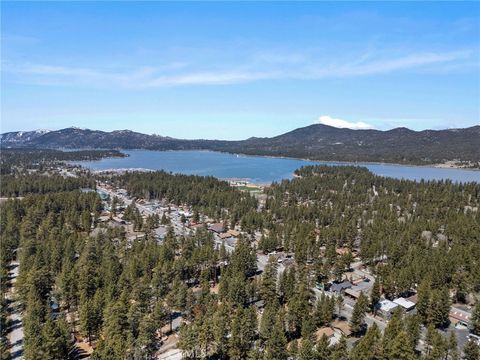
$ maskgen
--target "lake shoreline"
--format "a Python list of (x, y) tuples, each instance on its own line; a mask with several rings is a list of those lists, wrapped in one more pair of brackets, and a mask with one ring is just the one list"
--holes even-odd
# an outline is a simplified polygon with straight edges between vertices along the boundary
[[(180, 152), (189, 152), (193, 151), (198, 152), (219, 153), (240, 156), (244, 156), (279, 159), (308, 161), (328, 164), (334, 163), (348, 166), (349, 165), (355, 166), (370, 165), (388, 165), (427, 168), (449, 169), (456, 170), (454, 169), (469, 171), (480, 171), (480, 167), (474, 167), (474, 168), (456, 165), (454, 161), (448, 161), (444, 163), (424, 164), (397, 163), (393, 162), (377, 161), (360, 161), (358, 162), (354, 161), (332, 160), (323, 160), (307, 158), (283, 156), (252, 154), (214, 150), (204, 149), (160, 150), (144, 149), (123, 149), (119, 148), (111, 149), (97, 149), (99, 150), (117, 150), (123, 153), (127, 157), (131, 155), (124, 153), (126, 151), (139, 151), (162, 152), (167, 152), (171, 153)], [(77, 150), (93, 150), (88, 148), (86, 149), (74, 149)], [(110, 157), (114, 159), (119, 157)]]
[(379, 176), (417, 181), (426, 180), (450, 180), (456, 182), (480, 182), (480, 172), (475, 169), (454, 168), (449, 164), (416, 165), (396, 164), (381, 162), (362, 162), (326, 161), (266, 155), (254, 155), (206, 150), (166, 150), (168, 151), (134, 149), (121, 151), (129, 156), (122, 158), (113, 158), (87, 162), (71, 162), (72, 165), (80, 165), (96, 172), (112, 171), (116, 172), (135, 171), (151, 171), (162, 170), (173, 173), (206, 176), (211, 176), (228, 181), (242, 180), (252, 184), (267, 186), (274, 182), (279, 182), (285, 179), (292, 179), (295, 170), (304, 166), (326, 165), (331, 166), (351, 166), (364, 167), (373, 173)]
[(406, 167), (432, 168), (471, 171), (480, 171), (480, 168), (472, 168), (459, 166), (449, 162), (444, 163), (426, 164), (417, 164), (401, 163), (385, 162), (363, 161), (359, 162), (335, 160), (322, 160), (316, 159), (295, 157), (251, 154), (231, 152), (214, 150), (202, 149), (176, 150), (161, 150), (139, 149), (117, 149), (120, 151), (140, 151), (163, 152), (168, 152), (172, 153), (179, 152), (189, 152), (193, 151), (197, 152), (218, 153), (240, 156), (278, 159), (307, 161), (316, 162), (323, 164), (330, 164), (334, 163), (336, 164), (356, 166), (369, 165), (388, 165)]

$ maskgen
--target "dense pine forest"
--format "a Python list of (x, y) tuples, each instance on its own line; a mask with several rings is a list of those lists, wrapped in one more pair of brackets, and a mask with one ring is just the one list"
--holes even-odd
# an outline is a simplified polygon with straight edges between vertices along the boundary
[(116, 150), (85, 150), (65, 151), (49, 149), (35, 149), (21, 148), (15, 149), (1, 148), (0, 167), (0, 175), (12, 174), (12, 173), (25, 168), (41, 170), (47, 168), (53, 164), (57, 164), (72, 161), (97, 160), (107, 157), (125, 157), (126, 155)]
[(114, 185), (125, 188), (131, 196), (139, 198), (163, 200), (178, 205), (187, 204), (207, 215), (216, 217), (218, 219), (231, 219), (234, 224), (250, 210), (256, 209), (257, 203), (254, 198), (243, 192), (237, 190), (229, 186), (228, 182), (219, 180), (213, 177), (204, 177), (178, 174), (174, 175), (161, 171), (144, 173), (134, 172), (127, 173), (121, 176), (111, 179)]
[[(374, 176), (366, 168), (316, 166), (297, 169), (294, 179), (271, 184), (262, 201), (215, 178), (168, 174), (159, 172), (93, 176), (86, 172), (74, 178), (23, 172), (2, 177), (2, 196), (23, 197), (6, 201), (0, 206), (1, 278), (6, 279), (10, 262), (16, 258), (21, 264), (16, 286), (23, 309), (24, 359), (72, 359), (72, 334), (79, 335), (94, 348), (91, 359), (153, 359), (163, 337), (181, 319), (178, 345), (186, 358), (235, 359), (333, 359), (337, 360), (384, 359), (479, 359), (479, 347), (473, 342), (467, 342), (462, 354), (454, 335), (443, 337), (440, 332), (449, 325), (448, 312), (452, 303), (473, 304), (472, 332), (480, 334), (480, 183), (455, 184), (448, 181), (412, 182)], [(206, 217), (241, 231), (233, 251), (215, 246), (214, 235), (204, 225), (190, 235), (177, 236), (170, 226), (161, 243), (147, 232), (145, 237), (129, 241), (122, 227), (109, 227), (95, 234), (105, 207), (97, 193), (78, 191), (84, 187), (95, 188), (95, 180), (126, 189), (131, 197), (192, 207), (196, 220)], [(327, 327), (340, 318), (344, 304), (342, 296), (330, 297), (313, 290), (318, 284), (323, 286), (348, 274), (353, 261), (362, 261), (375, 278), (371, 293), (359, 295), (349, 322), (352, 334), (331, 346), (326, 335), (317, 336), (318, 329)], [(390, 299), (413, 294), (419, 296), (415, 315), (395, 311), (383, 331), (375, 324), (367, 326), (365, 317), (374, 312), (381, 297)], [(270, 256), (264, 268), (259, 270), (257, 257), (280, 250), (291, 255), (294, 262), (282, 272), (275, 256)], [(2, 358), (8, 358), (8, 345), (5, 339), (7, 305), (2, 304)], [(156, 227), (155, 220), (140, 218), (136, 227), (144, 230)], [(138, 211), (133, 204), (125, 212), (127, 221)], [(2, 280), (2, 295), (8, 291), (8, 284)]]

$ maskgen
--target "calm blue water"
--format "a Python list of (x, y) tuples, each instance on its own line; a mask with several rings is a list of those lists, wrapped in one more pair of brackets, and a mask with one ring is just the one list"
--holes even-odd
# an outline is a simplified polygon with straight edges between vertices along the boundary
[[(277, 158), (239, 155), (208, 151), (159, 151), (133, 150), (131, 151), (122, 151), (130, 156), (125, 158), (109, 158), (96, 161), (74, 162), (93, 170), (126, 169), (137, 169), (164, 170), (169, 172), (199, 175), (210, 175), (224, 179), (245, 179), (254, 183), (265, 184), (291, 178), (294, 170), (302, 166), (316, 164), (345, 165), (331, 162), (318, 162), (294, 159)], [(456, 182), (480, 181), (480, 171), (453, 169), (446, 169), (397, 165), (377, 164), (355, 164), (367, 167), (373, 173), (384, 176), (414, 180), (433, 180), (450, 179)]]

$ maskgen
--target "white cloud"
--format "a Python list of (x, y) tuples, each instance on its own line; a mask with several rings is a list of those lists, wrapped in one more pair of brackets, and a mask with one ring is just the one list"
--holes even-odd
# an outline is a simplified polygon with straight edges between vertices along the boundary
[(193, 63), (177, 62), (147, 67), (97, 68), (26, 63), (22, 64), (2, 62), (2, 72), (12, 76), (14, 81), (47, 85), (58, 85), (98, 87), (129, 88), (134, 89), (194, 85), (217, 85), (236, 84), (267, 80), (282, 80), (286, 79), (317, 80), (331, 78), (354, 77), (385, 74), (400, 71), (419, 69), (423, 71), (438, 71), (456, 65), (456, 69), (461, 69), (460, 65), (472, 59), (472, 50), (446, 52), (422, 52), (398, 54), (388, 56), (369, 53), (353, 55), (339, 61), (330, 62), (312, 55), (279, 56), (257, 55), (252, 59), (247, 56), (245, 62), (226, 62), (220, 66), (207, 66)]
[(346, 120), (331, 117), (326, 115), (321, 115), (318, 120), (318, 123), (325, 125), (332, 126), (338, 128), (347, 128), (356, 130), (361, 129), (371, 129), (375, 128), (371, 125), (364, 122), (350, 122)]
[(182, 85), (217, 85), (249, 82), (259, 80), (263, 80), (271, 78), (275, 78), (275, 74), (267, 72), (240, 72), (242, 71), (224, 72), (220, 71), (218, 72), (195, 72), (184, 74), (169, 76), (161, 76), (150, 81), (144, 84), (145, 87), (175, 86)]

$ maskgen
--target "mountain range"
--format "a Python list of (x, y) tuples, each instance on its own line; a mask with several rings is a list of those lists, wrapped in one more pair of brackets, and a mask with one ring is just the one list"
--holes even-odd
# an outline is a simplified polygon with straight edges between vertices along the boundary
[(255, 155), (280, 156), (333, 161), (364, 162), (383, 162), (407, 164), (433, 164), (455, 161), (473, 164), (477, 167), (480, 162), (480, 125), (467, 128), (455, 129), (415, 131), (405, 128), (396, 128), (388, 131), (372, 130), (355, 130), (343, 128), (337, 128), (321, 124), (306, 126), (275, 137), (259, 138), (254, 137), (238, 141), (216, 140), (187, 140), (155, 135), (149, 135), (128, 130), (119, 130), (108, 132), (73, 127), (54, 131), (41, 130), (12, 132), (1, 134), (1, 146), (13, 148), (24, 147), (32, 148), (77, 149), (137, 149), (160, 150), (208, 150)]

